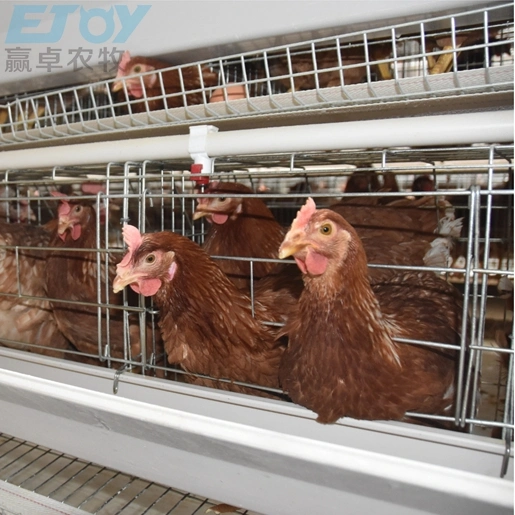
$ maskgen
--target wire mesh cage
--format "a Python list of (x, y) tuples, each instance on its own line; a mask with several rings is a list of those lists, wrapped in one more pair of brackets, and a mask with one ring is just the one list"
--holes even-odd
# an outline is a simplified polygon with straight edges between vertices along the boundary
[[(342, 110), (377, 106), (414, 99), (450, 98), (462, 101), (468, 94), (510, 92), (513, 81), (513, 21), (511, 5), (499, 5), (484, 9), (431, 18), (332, 37), (275, 47), (178, 66), (143, 58), (140, 62), (127, 56), (120, 61), (119, 75), (116, 79), (4, 99), (0, 108), (1, 145), (11, 145), (154, 126), (179, 125), (279, 113), (301, 112), (307, 109), (327, 108)], [(227, 94), (236, 87), (239, 91), (236, 97)]]
[[(232, 156), (215, 159), (212, 181), (244, 185), (249, 188), (245, 196), (263, 201), (286, 230), (308, 197), (313, 197), (318, 207), (330, 206), (344, 199), (355, 199), (357, 217), (363, 201), (385, 204), (407, 198), (446, 199), (463, 225), (462, 233), (453, 239), (452, 250), (445, 264), (425, 267), (456, 287), (465, 300), (461, 343), (451, 348), (459, 354), (456, 411), (447, 417), (418, 413), (412, 415), (421, 423), (450, 423), (453, 428), (511, 441), (513, 432), (512, 396), (513, 372), (513, 145), (476, 145), (460, 147), (387, 149)], [(91, 308), (89, 332), (97, 347), (83, 347), (78, 343), (55, 349), (53, 341), (43, 342), (40, 334), (15, 338), (5, 333), (0, 335), (3, 345), (43, 354), (51, 352), (61, 358), (148, 376), (199, 384), (197, 379), (216, 380), (211, 386), (231, 389), (231, 378), (214, 378), (199, 371), (191, 374), (168, 357), (160, 339), (159, 312), (150, 300), (124, 292), (122, 301), (112, 301), (112, 278), (106, 271), (112, 262), (120, 262), (125, 251), (121, 229), (127, 223), (143, 232), (174, 231), (203, 246), (210, 225), (206, 219), (195, 217), (195, 209), (207, 199), (219, 199), (220, 193), (210, 193), (190, 170), (190, 160), (116, 163), (101, 166), (24, 170), (4, 173), (0, 207), (3, 220), (13, 225), (52, 229), (53, 222), (67, 202), (92, 204), (98, 214), (91, 227), (95, 243), (83, 249), (70, 249), (89, 262), (96, 286), (89, 297), (57, 296), (44, 288), (34, 292), (23, 280), (2, 283), (2, 308), (5, 316), (12, 317), (14, 306), (50, 311), (64, 305), (72, 322), (79, 326), (80, 312)], [(28, 240), (8, 242), (4, 240), (0, 248), (6, 262), (11, 255), (10, 267), (5, 276), (23, 277), (25, 261), (32, 252), (45, 262), (49, 251), (55, 250), (46, 238), (43, 244)], [(250, 264), (251, 284), (258, 285), (258, 264), (264, 260), (274, 264), (280, 260), (214, 254), (212, 258), (220, 265), (223, 261), (243, 261)], [(370, 269), (400, 270), (421, 269), (415, 264), (394, 265), (379, 261), (369, 264)], [(244, 383), (249, 392), (283, 395), (281, 391)], [(413, 342), (400, 339), (398, 344), (439, 345), (429, 341)], [(227, 192), (223, 197), (240, 199), (242, 194)], [(255, 292), (251, 286), (247, 302), (253, 305)]]

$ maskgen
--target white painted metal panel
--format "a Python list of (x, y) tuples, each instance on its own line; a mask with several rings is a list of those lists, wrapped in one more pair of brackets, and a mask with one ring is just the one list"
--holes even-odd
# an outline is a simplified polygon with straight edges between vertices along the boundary
[(122, 375), (118, 396), (111, 392), (113, 372), (80, 365), (64, 368), (61, 362), (48, 358), (30, 359), (21, 352), (1, 349), (0, 382), (2, 393), (0, 404), (0, 430), (82, 458), (98, 462), (144, 478), (191, 491), (265, 513), (340, 513), (344, 505), (349, 513), (421, 514), (426, 513), (509, 514), (513, 508), (513, 482), (495, 477), (505, 448), (498, 441), (469, 435), (459, 435), (396, 423), (345, 421), (332, 426), (316, 425), (310, 413), (296, 406), (283, 407), (283, 403), (200, 389), (127, 374)]

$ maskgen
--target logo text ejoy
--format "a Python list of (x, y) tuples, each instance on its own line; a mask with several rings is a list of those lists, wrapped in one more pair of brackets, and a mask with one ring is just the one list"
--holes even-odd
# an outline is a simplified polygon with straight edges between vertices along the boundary
[[(94, 8), (86, 9), (79, 5), (64, 4), (52, 5), (19, 5), (15, 5), (5, 42), (6, 44), (55, 43), (59, 41), (63, 35), (68, 16), (80, 8), (79, 31), (83, 38), (90, 43), (96, 44), (105, 43), (113, 37), (112, 43), (125, 43), (151, 7), (150, 5), (138, 5), (132, 14), (127, 5), (115, 5), (109, 9)], [(104, 29), (101, 34), (93, 34), (89, 28), (90, 21), (96, 18), (102, 19)], [(37, 29), (42, 21), (53, 15), (53, 20), (50, 30), (46, 32), (38, 32)], [(115, 23), (118, 18), (119, 24)]]

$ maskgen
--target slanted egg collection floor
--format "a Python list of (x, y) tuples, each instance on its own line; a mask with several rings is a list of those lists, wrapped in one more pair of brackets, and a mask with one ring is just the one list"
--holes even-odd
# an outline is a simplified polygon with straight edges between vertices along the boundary
[[(85, 514), (106, 515), (201, 515), (208, 513), (216, 513), (211, 509), (220, 504), (216, 501), (147, 481), (28, 442), (0, 433), (0, 480), (18, 486), (24, 490), (45, 497), (82, 510)], [(0, 513), (7, 515), (29, 515), (29, 512), (10, 511), (0, 503)], [(247, 515), (260, 515), (252, 511), (241, 510), (225, 512)]]

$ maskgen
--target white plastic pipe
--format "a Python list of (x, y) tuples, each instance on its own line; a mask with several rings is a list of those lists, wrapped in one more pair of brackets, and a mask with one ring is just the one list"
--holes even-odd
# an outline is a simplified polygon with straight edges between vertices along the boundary
[(28, 149), (0, 152), (0, 170), (50, 168), (56, 166), (74, 166), (109, 163), (114, 162), (124, 163), (130, 161), (141, 162), (147, 160), (157, 160), (179, 158), (183, 159), (189, 157), (188, 150), (189, 135), (167, 136), (138, 139), (131, 139), (116, 141), (108, 141), (57, 146), (58, 140), (51, 140), (55, 145), (42, 148)]
[(488, 112), (374, 120), (256, 129), (245, 131), (221, 132), (209, 135), (206, 149), (209, 156), (214, 157), (234, 154), (315, 151), (347, 149), (430, 146), (448, 145), (452, 144), (463, 145), (475, 143), (501, 143), (512, 142), (514, 128), (513, 111)]
[[(206, 139), (206, 154), (211, 157), (260, 153), (291, 152), (355, 149), (375, 147), (408, 147), (419, 146), (464, 145), (478, 143), (509, 143), (513, 141), (514, 126), (512, 110), (388, 119), (277, 127), (219, 132), (208, 132)], [(189, 158), (189, 135), (177, 135), (79, 144), (0, 152), (0, 170), (8, 170), (62, 166), (73, 166), (132, 161), (179, 159)]]

